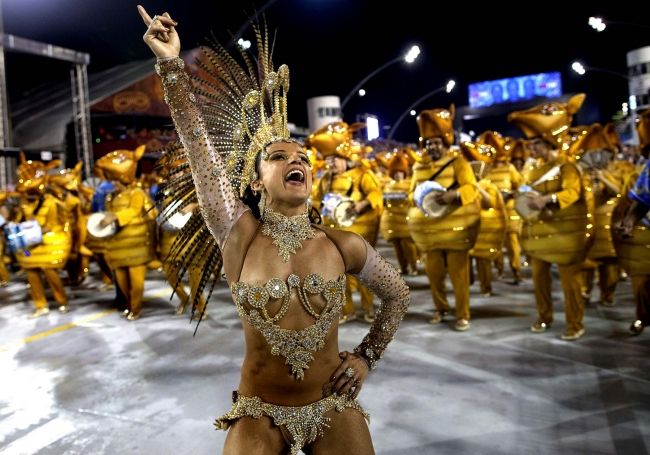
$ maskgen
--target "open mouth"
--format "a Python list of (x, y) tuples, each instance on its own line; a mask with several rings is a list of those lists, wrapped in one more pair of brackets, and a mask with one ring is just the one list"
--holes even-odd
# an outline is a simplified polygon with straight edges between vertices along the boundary
[(300, 184), (304, 183), (305, 179), (305, 176), (303, 171), (299, 169), (294, 169), (290, 171), (285, 175), (285, 182), (293, 183), (296, 184)]

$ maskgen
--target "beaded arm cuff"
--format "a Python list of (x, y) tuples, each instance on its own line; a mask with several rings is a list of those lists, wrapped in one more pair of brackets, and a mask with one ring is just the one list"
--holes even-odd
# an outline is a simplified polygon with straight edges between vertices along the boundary
[(360, 356), (366, 360), (371, 370), (376, 368), (376, 363), (382, 356), (386, 348), (391, 341), (410, 304), (410, 290), (394, 266), (393, 266), (377, 253), (375, 249), (366, 242), (367, 255), (365, 265), (356, 277), (380, 298), (381, 304), (376, 316), (375, 321), (359, 346), (354, 349), (354, 353)]
[(217, 153), (210, 140), (198, 106), (196, 97), (192, 91), (190, 79), (184, 68), (184, 63), (181, 58), (159, 59), (155, 66), (157, 74), (161, 77), (166, 101), (170, 109), (175, 126), (184, 147), (187, 152), (199, 203), (206, 224), (222, 250), (232, 228), (239, 218), (248, 208), (236, 195), (228, 178), (224, 159)]

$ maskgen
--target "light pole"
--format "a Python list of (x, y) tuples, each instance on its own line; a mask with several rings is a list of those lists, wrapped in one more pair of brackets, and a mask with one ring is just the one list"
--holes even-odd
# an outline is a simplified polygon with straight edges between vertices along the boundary
[(407, 114), (411, 113), (411, 115), (414, 115), (412, 111), (416, 106), (426, 99), (444, 90), (449, 93), (453, 90), (456, 84), (455, 80), (449, 80), (446, 84), (431, 91), (419, 98), (408, 107), (400, 116), (391, 128), (387, 136), (388, 140), (392, 139), (393, 136), (399, 126)]
[[(342, 111), (353, 95), (358, 92), (365, 83), (381, 71), (390, 66), (403, 60), (409, 64), (413, 63), (417, 58), (420, 52), (420, 48), (416, 45), (413, 45), (405, 55), (397, 57), (387, 62), (374, 70), (362, 79), (346, 96), (343, 100), (340, 107)], [(363, 93), (365, 94), (365, 89)]]

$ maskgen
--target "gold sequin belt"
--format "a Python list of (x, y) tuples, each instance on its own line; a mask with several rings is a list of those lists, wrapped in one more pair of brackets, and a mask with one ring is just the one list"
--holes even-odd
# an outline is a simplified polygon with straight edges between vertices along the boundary
[(330, 418), (324, 414), (333, 409), (341, 413), (348, 408), (357, 409), (369, 422), (369, 415), (356, 400), (346, 395), (331, 395), (311, 404), (303, 406), (281, 406), (264, 402), (258, 397), (249, 397), (233, 392), (233, 405), (228, 413), (216, 419), (214, 424), (217, 429), (226, 430), (233, 422), (242, 417), (251, 417), (258, 419), (263, 416), (267, 416), (273, 419), (274, 424), (287, 430), (291, 437), (290, 446), (290, 455), (295, 455), (306, 445), (315, 441), (317, 437), (322, 437), (325, 429), (329, 427)]

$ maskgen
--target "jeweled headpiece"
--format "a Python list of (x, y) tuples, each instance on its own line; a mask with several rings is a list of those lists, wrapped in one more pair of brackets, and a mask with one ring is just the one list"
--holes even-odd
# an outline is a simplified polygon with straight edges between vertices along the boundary
[(270, 143), (280, 140), (290, 140), (290, 135), (287, 123), (287, 93), (289, 89), (289, 69), (287, 65), (282, 65), (274, 72), (267, 30), (255, 26), (258, 56), (254, 64), (246, 51), (240, 49), (242, 64), (229, 54), (223, 46), (216, 42), (211, 42), (211, 47), (202, 47), (203, 57), (196, 62), (200, 73), (194, 77), (197, 83), (197, 94), (202, 97), (202, 114), (215, 148), (225, 159), (228, 165), (228, 177), (236, 192), (242, 197), (249, 184), (256, 179), (255, 168), (256, 157)]

